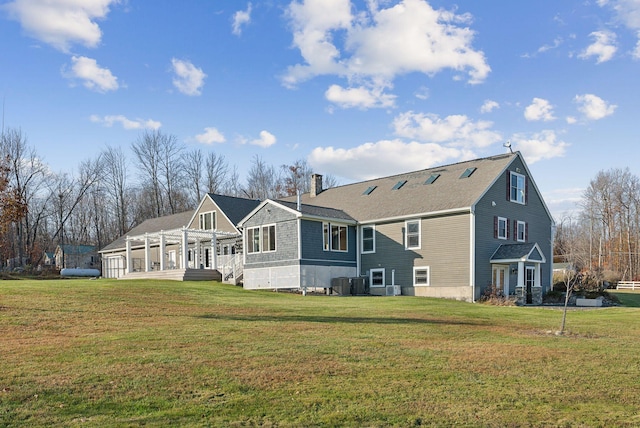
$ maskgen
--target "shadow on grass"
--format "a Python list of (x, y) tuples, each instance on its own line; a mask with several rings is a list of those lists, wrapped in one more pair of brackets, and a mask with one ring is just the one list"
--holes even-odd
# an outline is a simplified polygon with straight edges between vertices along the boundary
[(299, 322), (322, 323), (372, 324), (430, 324), (453, 325), (482, 326), (487, 323), (456, 320), (427, 319), (411, 318), (395, 318), (373, 317), (353, 317), (302, 315), (233, 315), (206, 314), (194, 316), (197, 318), (230, 321), (265, 322)]
[(617, 296), (623, 306), (628, 307), (640, 307), (640, 292), (636, 292), (615, 290), (607, 290), (613, 295)]

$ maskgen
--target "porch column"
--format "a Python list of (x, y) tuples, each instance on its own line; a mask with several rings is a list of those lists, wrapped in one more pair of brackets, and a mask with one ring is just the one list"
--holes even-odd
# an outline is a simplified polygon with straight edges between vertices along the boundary
[(182, 231), (181, 247), (182, 251), (182, 264), (181, 268), (183, 269), (187, 269), (188, 267), (188, 237), (187, 230), (185, 227)]
[(196, 238), (195, 245), (194, 263), (196, 269), (200, 269), (200, 265), (202, 264), (201, 249), (201, 243), (199, 238)]
[(150, 267), (150, 251), (149, 238), (147, 233), (145, 233), (145, 237), (144, 241), (145, 245), (145, 267), (144, 271), (149, 273)]
[(126, 239), (126, 272), (127, 274), (132, 273), (131, 258), (131, 251), (132, 253), (131, 247), (131, 243), (128, 237)]
[(540, 263), (536, 263), (535, 266), (534, 285), (536, 287), (541, 287), (541, 268)]
[(160, 265), (160, 271), (164, 271), (166, 267), (165, 264), (165, 255), (166, 239), (163, 231), (161, 231), (160, 234), (160, 245), (159, 249), (160, 253), (160, 261), (159, 259)]
[(214, 270), (218, 270), (217, 257), (217, 239), (215, 231), (214, 233), (213, 231), (211, 239), (212, 253), (212, 266)]
[(525, 283), (525, 265), (523, 261), (519, 261), (518, 264), (517, 282), (517, 286), (522, 287), (524, 287)]

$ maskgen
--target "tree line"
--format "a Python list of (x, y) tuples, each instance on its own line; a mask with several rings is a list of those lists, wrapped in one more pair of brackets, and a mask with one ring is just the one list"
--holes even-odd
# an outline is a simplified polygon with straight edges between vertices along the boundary
[[(145, 220), (195, 209), (206, 192), (255, 199), (279, 198), (309, 191), (312, 170), (305, 160), (298, 160), (290, 165), (270, 165), (257, 155), (252, 158), (250, 167), (242, 178), (237, 166), (231, 166), (223, 155), (198, 148), (189, 149), (173, 135), (158, 131), (144, 131), (130, 146), (131, 157), (120, 147), (107, 146), (94, 158), (81, 161), (74, 172), (54, 172), (43, 162), (20, 129), (9, 128), (1, 133), (0, 142), (0, 266), (36, 266), (42, 262), (45, 251), (53, 251), (58, 244), (87, 244), (103, 247)], [(334, 177), (324, 176), (325, 188), (337, 185)]]
[(555, 239), (555, 250), (556, 260), (570, 263), (578, 271), (586, 272), (598, 282), (624, 280), (640, 280), (640, 179), (627, 169), (611, 169), (598, 172), (584, 192), (580, 205), (581, 210), (577, 214), (564, 216), (557, 223)]

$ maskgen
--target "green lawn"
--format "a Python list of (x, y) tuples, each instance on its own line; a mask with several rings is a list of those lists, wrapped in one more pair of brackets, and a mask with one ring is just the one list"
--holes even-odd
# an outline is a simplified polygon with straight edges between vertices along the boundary
[[(569, 311), (566, 336), (554, 336), (563, 314), (557, 309), (489, 306), (434, 299), (406, 297), (332, 297), (249, 291), (217, 283), (86, 280), (20, 281), (0, 281), (0, 426), (403, 426), (640, 426), (640, 308), (617, 308)], [(637, 295), (616, 294), (625, 302), (638, 302)]]

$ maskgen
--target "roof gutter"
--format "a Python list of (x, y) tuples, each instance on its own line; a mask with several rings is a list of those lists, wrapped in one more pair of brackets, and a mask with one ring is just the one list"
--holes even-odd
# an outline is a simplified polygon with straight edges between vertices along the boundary
[(415, 218), (419, 217), (422, 218), (434, 217), (447, 215), (469, 213), (473, 214), (474, 212), (473, 207), (464, 207), (462, 208), (458, 208), (436, 211), (406, 215), (375, 219), (363, 221), (360, 221), (357, 223), (363, 225), (368, 224), (382, 223)]

